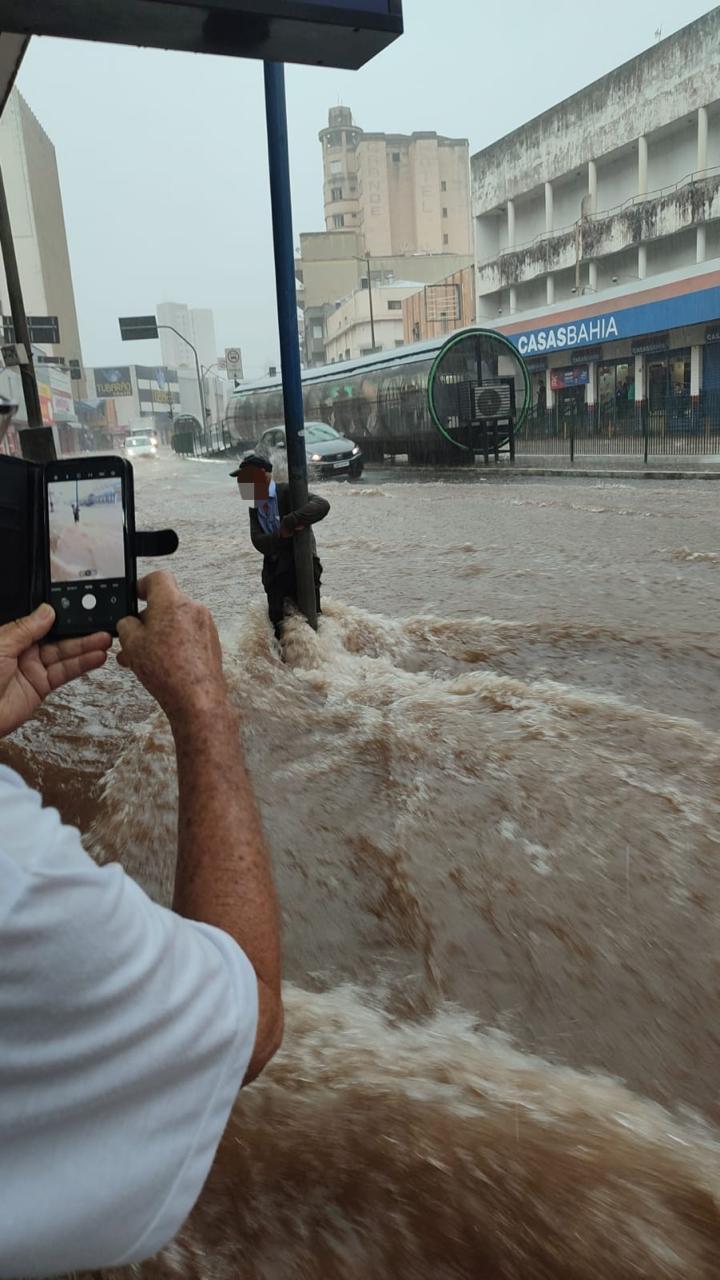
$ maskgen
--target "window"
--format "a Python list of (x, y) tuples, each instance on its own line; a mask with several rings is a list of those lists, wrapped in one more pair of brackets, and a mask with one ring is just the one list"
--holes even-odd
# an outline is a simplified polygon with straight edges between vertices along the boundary
[(336, 175), (342, 174), (343, 170), (343, 162), (340, 160), (333, 160), (330, 164), (330, 168), (331, 174)]
[(331, 201), (339, 201), (343, 199), (342, 187), (333, 187), (331, 190)]
[(312, 329), (312, 335), (314, 339), (322, 339), (323, 335), (323, 326), (320, 324), (313, 324)]
[(401, 156), (400, 152), (392, 152), (392, 161), (396, 163), (400, 163)]
[(395, 311), (402, 310), (402, 300), (389, 300), (387, 306), (389, 310), (393, 310)]
[(447, 183), (444, 179), (441, 182), (441, 191), (446, 193), (447, 189)]
[(447, 207), (443, 207), (442, 210), (442, 217), (447, 219), (448, 215), (448, 211)]
[(340, 214), (333, 215), (333, 221), (334, 227), (339, 228), (344, 227), (344, 215)]
[(404, 339), (396, 339), (394, 344), (396, 348), (404, 346)]
[(449, 238), (448, 234), (444, 234), (443, 237), (443, 245), (446, 246), (449, 244)]

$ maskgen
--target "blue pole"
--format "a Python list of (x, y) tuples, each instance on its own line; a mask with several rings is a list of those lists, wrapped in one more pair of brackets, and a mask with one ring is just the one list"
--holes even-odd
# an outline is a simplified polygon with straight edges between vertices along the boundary
[[(284, 68), (281, 63), (264, 62), (266, 113), (278, 316), (289, 483), (293, 511), (306, 504), (308, 494), (296, 288), (289, 164)], [(312, 627), (318, 629), (310, 530), (293, 537), (298, 600), (299, 607)]]

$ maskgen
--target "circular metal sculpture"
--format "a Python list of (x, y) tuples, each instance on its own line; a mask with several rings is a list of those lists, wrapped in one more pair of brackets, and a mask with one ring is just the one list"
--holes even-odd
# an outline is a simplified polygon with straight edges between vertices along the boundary
[(525, 422), (531, 404), (531, 386), (528, 371), (518, 351), (505, 336), (491, 330), (473, 329), (463, 331), (450, 338), (435, 358), (428, 378), (428, 401), (432, 420), (442, 435), (455, 446), (466, 451), (496, 451), (512, 441)]

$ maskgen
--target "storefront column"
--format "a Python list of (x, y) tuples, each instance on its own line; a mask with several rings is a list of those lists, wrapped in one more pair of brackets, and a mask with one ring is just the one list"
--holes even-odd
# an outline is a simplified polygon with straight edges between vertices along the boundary
[(638, 194), (643, 195), (647, 194), (648, 173), (648, 145), (646, 135), (641, 135), (638, 140)]
[(598, 269), (596, 261), (590, 261), (589, 266), (589, 285), (592, 290), (596, 291), (598, 286)]
[(645, 358), (643, 354), (635, 354), (635, 402), (637, 405), (645, 401)]
[(702, 364), (704, 347), (699, 345), (691, 346), (690, 388), (690, 394), (692, 399), (696, 399), (700, 396), (702, 381)]
[(706, 107), (702, 107), (698, 110), (697, 133), (697, 171), (704, 171), (707, 167), (708, 139), (708, 116)]
[(552, 232), (554, 228), (554, 196), (552, 182), (545, 182), (545, 228), (546, 232)]
[(546, 282), (546, 301), (549, 306), (555, 302), (555, 283), (553, 275), (548, 275)]
[(706, 258), (706, 229), (705, 224), (697, 227), (696, 236), (696, 263), (704, 262)]
[(551, 373), (549, 369), (545, 372), (546, 386), (546, 403), (548, 411), (554, 407), (554, 393), (551, 382)]
[(589, 204), (588, 213), (592, 215), (596, 212), (597, 200), (597, 166), (594, 160), (588, 161), (588, 182)]
[(515, 205), (513, 200), (508, 200), (507, 205), (507, 248), (511, 249), (515, 247)]
[(586, 394), (586, 403), (588, 407), (594, 407), (597, 399), (597, 364), (594, 360), (588, 363), (588, 380)]
[(644, 244), (640, 244), (638, 251), (638, 279), (645, 279), (647, 275), (647, 246)]

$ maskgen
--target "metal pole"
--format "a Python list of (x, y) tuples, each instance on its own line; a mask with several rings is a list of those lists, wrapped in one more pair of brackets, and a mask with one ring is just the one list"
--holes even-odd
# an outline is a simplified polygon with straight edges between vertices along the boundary
[(0, 167), (0, 243), (4, 265), (16, 342), (24, 346), (26, 354), (26, 363), (21, 363), (20, 370), (26, 407), (28, 427), (43, 427), (42, 414), (33, 361), (32, 348), (19, 275), (2, 171)]
[[(292, 506), (295, 511), (307, 502), (308, 493), (296, 287), (294, 246), (290, 184), (284, 68), (282, 63), (264, 62), (266, 113), (277, 301), (289, 483)], [(312, 628), (317, 629), (316, 596), (310, 530), (293, 536), (298, 605)]]
[(374, 313), (372, 292), (371, 269), (371, 262), (369, 253), (366, 258), (368, 277), (369, 307), (371, 334), (371, 343), (373, 352), (375, 352), (376, 345), (375, 340)]
[(203, 384), (200, 371), (200, 365), (197, 351), (194, 345), (180, 332), (171, 325), (157, 324), (158, 330), (163, 329), (170, 330), (190, 347), (193, 353), (196, 367), (196, 374), (200, 400), (201, 427), (204, 432), (206, 425), (206, 420)]

